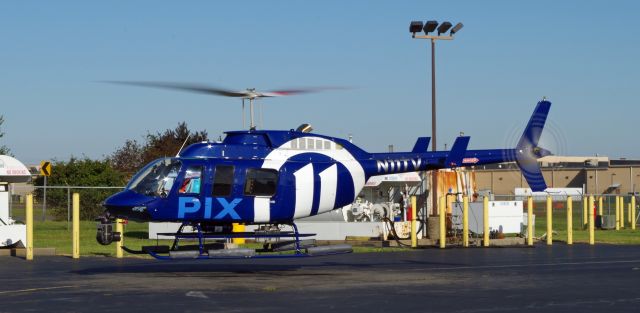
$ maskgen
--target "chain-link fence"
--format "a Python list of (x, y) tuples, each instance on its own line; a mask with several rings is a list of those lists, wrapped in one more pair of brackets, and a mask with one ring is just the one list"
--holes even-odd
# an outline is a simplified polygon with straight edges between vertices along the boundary
[[(600, 216), (601, 221), (608, 220), (615, 220), (617, 199), (621, 198), (622, 206), (618, 205), (620, 209), (620, 218), (624, 221), (624, 225), (638, 224), (640, 217), (638, 213), (640, 205), (640, 198), (636, 196), (630, 195), (604, 194), (598, 195), (572, 196), (572, 210), (573, 230), (580, 230), (587, 228), (589, 210), (594, 210), (594, 216)], [(568, 208), (567, 195), (552, 194), (552, 213), (554, 229), (566, 229), (567, 206)], [(536, 221), (538, 226), (546, 225), (546, 209), (547, 211), (546, 197), (533, 197), (533, 214), (537, 216)], [(494, 195), (493, 200), (498, 201), (523, 201), (523, 213), (526, 214), (527, 206), (527, 196), (505, 195)], [(594, 196), (594, 204), (592, 208), (588, 208), (588, 196)], [(635, 207), (629, 208), (633, 197), (635, 197)], [(635, 210), (635, 214), (630, 210)], [(636, 218), (632, 222), (632, 217)]]
[(38, 221), (71, 221), (72, 193), (80, 193), (80, 211), (81, 219), (86, 220), (90, 220), (98, 216), (103, 209), (102, 202), (109, 196), (114, 193), (123, 189), (125, 187), (93, 186), (35, 186), (27, 184), (16, 184), (12, 186), (10, 202), (10, 215), (14, 220), (22, 222), (25, 218), (26, 194), (34, 194), (34, 219)]
[[(90, 221), (102, 212), (102, 202), (110, 195), (125, 188), (123, 187), (99, 186), (42, 186), (35, 186), (27, 184), (14, 184), (11, 191), (10, 206), (10, 216), (16, 221), (24, 221), (25, 215), (25, 203), (26, 195), (30, 193), (34, 194), (34, 218), (38, 221), (71, 221), (72, 193), (80, 193), (81, 204), (80, 202), (81, 219)], [(624, 220), (624, 224), (629, 225), (633, 222), (637, 224), (640, 219), (640, 214), (635, 213), (635, 221), (631, 221), (632, 214), (629, 207), (632, 195), (603, 194), (594, 196), (594, 205), (595, 215), (614, 217), (616, 213), (616, 198), (620, 197), (623, 203), (621, 215)], [(552, 200), (554, 224), (560, 227), (566, 225), (567, 195), (552, 194)], [(584, 229), (588, 219), (586, 213), (582, 196), (572, 196), (573, 216), (573, 228), (577, 230)], [(534, 215), (538, 216), (537, 224), (543, 223), (546, 215), (546, 197), (534, 197)], [(523, 201), (523, 213), (526, 213), (526, 196), (512, 195), (490, 195), (493, 201)], [(636, 197), (634, 209), (637, 213), (640, 205), (640, 200)]]
[[(560, 240), (567, 240), (568, 232), (568, 208), (570, 204), (572, 209), (571, 220), (573, 233), (572, 238), (585, 242), (588, 238), (589, 215), (593, 212), (595, 228), (606, 230), (630, 229), (640, 221), (639, 212), (640, 202), (637, 197), (630, 195), (604, 194), (600, 195), (593, 195), (593, 207), (589, 203), (589, 195), (572, 196), (572, 200), (569, 204), (567, 195), (549, 194), (552, 198), (551, 207), (551, 218), (553, 238)], [(508, 195), (491, 195), (490, 200), (495, 202), (489, 205), (489, 225), (492, 238), (502, 238), (501, 236), (511, 236), (519, 231), (519, 236), (526, 237), (527, 204), (528, 196)], [(452, 238), (448, 239), (455, 244), (461, 244), (463, 224), (462, 200), (450, 197), (447, 204), (447, 211), (451, 214), (446, 224)], [(547, 196), (534, 196), (532, 201), (533, 207), (533, 237), (539, 239), (547, 236)], [(483, 232), (483, 226), (482, 198), (475, 202), (469, 204), (469, 233), (471, 238), (482, 238)], [(631, 242), (627, 235), (613, 237), (614, 232), (610, 232), (604, 235), (610, 242)], [(506, 231), (504, 235), (500, 230), (503, 226), (512, 231)], [(512, 209), (521, 205), (522, 211)], [(496, 228), (496, 224), (501, 226)], [(513, 203), (519, 201), (522, 203)]]

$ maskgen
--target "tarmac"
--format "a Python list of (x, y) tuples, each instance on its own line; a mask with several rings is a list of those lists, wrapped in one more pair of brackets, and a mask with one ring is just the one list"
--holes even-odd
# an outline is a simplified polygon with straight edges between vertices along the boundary
[(78, 260), (60, 256), (35, 258), (31, 263), (19, 257), (0, 257), (0, 312), (100, 312), (104, 311), (203, 312), (527, 312), (640, 312), (640, 246), (598, 245), (594, 246), (554, 244), (550, 246), (507, 248), (470, 248), (426, 249), (400, 252), (364, 253), (292, 259), (200, 260), (161, 261), (135, 258), (82, 257)]

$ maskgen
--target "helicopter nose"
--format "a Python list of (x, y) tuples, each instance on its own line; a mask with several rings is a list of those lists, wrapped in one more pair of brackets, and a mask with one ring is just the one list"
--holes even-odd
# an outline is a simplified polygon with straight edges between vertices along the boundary
[(147, 196), (136, 193), (129, 190), (124, 190), (111, 196), (104, 201), (103, 205), (110, 216), (134, 220), (140, 220), (145, 221), (150, 219), (150, 216), (147, 210), (147, 204), (152, 201), (154, 197)]

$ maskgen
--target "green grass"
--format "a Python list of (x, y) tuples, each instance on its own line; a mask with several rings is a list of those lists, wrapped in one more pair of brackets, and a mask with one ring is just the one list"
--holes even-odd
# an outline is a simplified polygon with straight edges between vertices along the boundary
[[(34, 245), (36, 248), (41, 247), (52, 247), (56, 248), (56, 254), (71, 255), (72, 251), (72, 224), (65, 221), (34, 221)], [(96, 242), (96, 222), (92, 221), (80, 221), (80, 254), (98, 256), (98, 255), (109, 256), (115, 256), (116, 250), (115, 244), (104, 246)], [(148, 223), (142, 223), (130, 222), (124, 227), (125, 239), (124, 244), (129, 248), (137, 250), (146, 245), (155, 245), (157, 240), (148, 239)], [(169, 245), (173, 241), (167, 240), (160, 240), (159, 244)]]
[[(631, 226), (627, 219), (627, 212), (625, 209), (625, 228), (618, 231), (612, 230), (595, 230), (595, 240), (596, 244), (600, 243), (615, 244), (640, 244), (640, 226), (635, 230), (631, 230)], [(567, 241), (567, 212), (565, 203), (555, 203), (552, 216), (552, 228), (557, 234), (553, 236), (553, 240)], [(582, 202), (573, 202), (573, 223), (573, 239), (574, 243), (588, 243), (588, 230), (583, 227), (583, 209)], [(546, 228), (547, 224), (546, 217), (546, 203), (534, 203), (534, 213), (536, 216), (534, 237), (539, 237), (546, 233)], [(616, 209), (609, 211), (605, 202), (603, 215), (611, 214)]]
[[(51, 247), (56, 248), (56, 253), (60, 255), (72, 255), (72, 224), (65, 221), (34, 221), (34, 245), (36, 248), (43, 247)], [(114, 257), (116, 252), (116, 246), (113, 244), (106, 246), (100, 245), (96, 240), (96, 222), (92, 221), (80, 221), (80, 254), (84, 256), (109, 256)], [(124, 245), (134, 250), (140, 250), (142, 246), (158, 245), (171, 245), (172, 240), (162, 240), (148, 239), (148, 223), (129, 222), (125, 227), (124, 231), (125, 235)], [(358, 253), (371, 252), (381, 252), (404, 251), (408, 249), (399, 248), (354, 247), (354, 252)], [(251, 248), (260, 248), (263, 244), (255, 243), (248, 243), (243, 246)], [(126, 253), (125, 256), (135, 256)]]
[[(71, 254), (72, 237), (71, 224), (64, 221), (41, 221), (36, 217), (34, 228), (34, 241), (35, 247), (55, 247), (58, 254), (67, 255)], [(80, 221), (80, 254), (86, 256), (115, 256), (115, 245), (102, 246), (96, 242), (96, 221)], [(153, 239), (148, 239), (148, 223), (129, 222), (125, 227), (125, 245), (131, 249), (138, 250), (147, 245), (169, 245), (173, 242), (169, 240), (157, 241)], [(595, 235), (596, 244), (600, 243), (615, 244), (640, 244), (640, 228), (631, 231), (628, 221), (623, 229), (619, 231), (611, 230), (596, 230)], [(558, 233), (553, 236), (553, 240), (566, 241), (567, 237), (566, 224), (567, 226), (566, 209), (564, 203), (556, 203), (553, 212), (553, 230)], [(588, 243), (588, 231), (582, 227), (582, 202), (575, 202), (573, 206), (573, 234), (575, 243)], [(545, 203), (534, 203), (534, 212), (536, 219), (535, 236), (539, 237), (546, 232), (546, 210)], [(358, 253), (371, 252), (383, 252), (406, 251), (410, 248), (398, 248), (354, 247), (354, 252)], [(261, 244), (246, 244), (247, 247), (259, 247)]]

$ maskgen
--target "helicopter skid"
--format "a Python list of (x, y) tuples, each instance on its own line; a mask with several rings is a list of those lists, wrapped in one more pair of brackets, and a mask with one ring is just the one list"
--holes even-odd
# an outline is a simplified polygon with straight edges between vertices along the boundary
[[(199, 225), (195, 227), (197, 233), (182, 233), (183, 227), (190, 224), (184, 223), (179, 229), (177, 233), (164, 233), (158, 235), (167, 235), (176, 237), (172, 246), (145, 246), (140, 250), (133, 250), (123, 246), (123, 250), (133, 254), (147, 254), (159, 260), (194, 259), (256, 259), (279, 258), (292, 258), (349, 253), (353, 251), (351, 246), (343, 244), (337, 245), (317, 246), (314, 239), (301, 240), (300, 238), (315, 236), (315, 234), (299, 234), (296, 224), (290, 224), (294, 231), (262, 232), (216, 233), (204, 233)], [(227, 241), (234, 238), (251, 238), (265, 241), (262, 249), (238, 248), (224, 249), (224, 244), (219, 242), (211, 243), (205, 243), (205, 239), (213, 239)], [(179, 245), (181, 239), (198, 239), (198, 245), (184, 246)], [(290, 238), (294, 240), (278, 241), (282, 238)]]

